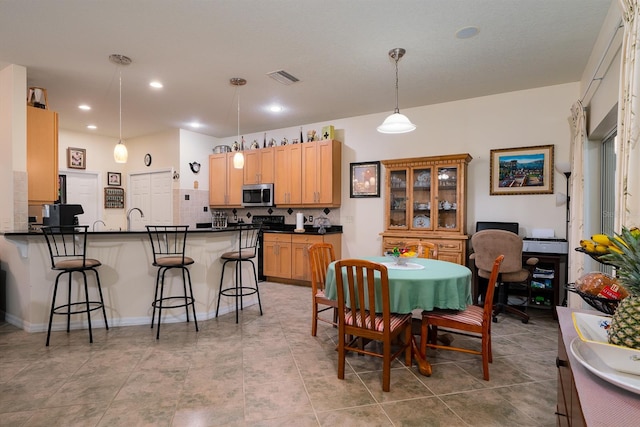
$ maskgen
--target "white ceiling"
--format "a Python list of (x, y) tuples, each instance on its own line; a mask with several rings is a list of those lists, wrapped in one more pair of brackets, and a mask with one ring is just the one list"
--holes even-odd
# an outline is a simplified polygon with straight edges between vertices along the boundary
[[(195, 119), (205, 126), (195, 131), (218, 137), (237, 135), (237, 89), (228, 83), (231, 77), (244, 77), (249, 83), (240, 89), (240, 133), (249, 133), (393, 110), (395, 106), (395, 69), (387, 51), (400, 46), (408, 51), (399, 64), (399, 109), (525, 89), (579, 81), (612, 0), (175, 0), (0, 0), (0, 68), (11, 63), (27, 67), (28, 85), (47, 88), (49, 107), (59, 112), (60, 128), (84, 132), (89, 122), (98, 126), (96, 133), (118, 138), (118, 67), (107, 60), (110, 54), (122, 54), (134, 59), (132, 64), (123, 68), (123, 137), (130, 138), (178, 127), (184, 128)], [(266, 73), (283, 69), (302, 81), (287, 87), (267, 77)], [(476, 37), (464, 40), (455, 37), (456, 30), (473, 25), (481, 30)], [(286, 109), (278, 115), (265, 111), (270, 103), (281, 103)], [(154, 78), (164, 82), (163, 90), (154, 90), (147, 85)], [(83, 102), (93, 106), (90, 112), (80, 111), (77, 106)]]

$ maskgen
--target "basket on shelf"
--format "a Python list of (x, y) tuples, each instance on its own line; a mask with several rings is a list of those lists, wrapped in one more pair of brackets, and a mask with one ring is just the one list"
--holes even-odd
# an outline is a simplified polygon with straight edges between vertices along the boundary
[(613, 315), (621, 299), (610, 299), (589, 294), (585, 293), (581, 291), (576, 288), (574, 283), (569, 283), (566, 287), (567, 291), (573, 292), (581, 296), (583, 300), (589, 304), (592, 307), (606, 314)]

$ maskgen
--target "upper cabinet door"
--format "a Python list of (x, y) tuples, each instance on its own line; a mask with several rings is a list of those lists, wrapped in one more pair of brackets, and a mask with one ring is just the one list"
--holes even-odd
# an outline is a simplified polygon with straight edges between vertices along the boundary
[(52, 203), (58, 199), (58, 114), (50, 110), (27, 106), (27, 153), (28, 199), (29, 204), (43, 204)]

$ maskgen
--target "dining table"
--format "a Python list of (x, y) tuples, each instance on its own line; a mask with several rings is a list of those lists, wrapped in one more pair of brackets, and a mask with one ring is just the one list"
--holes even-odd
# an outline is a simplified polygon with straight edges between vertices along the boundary
[[(387, 267), (389, 284), (389, 300), (392, 313), (406, 314), (418, 309), (426, 311), (437, 309), (464, 310), (472, 303), (472, 271), (464, 265), (439, 260), (422, 258), (411, 258), (403, 264), (398, 264), (394, 258), (383, 256), (374, 256), (359, 258), (383, 264)], [(330, 299), (337, 300), (335, 261), (328, 266), (325, 284), (325, 296)], [(413, 338), (412, 344), (416, 360), (422, 374), (431, 375), (431, 367), (426, 359), (426, 355), (421, 355)], [(376, 282), (376, 292), (381, 292), (379, 278)], [(376, 301), (380, 300), (380, 295), (376, 295)]]

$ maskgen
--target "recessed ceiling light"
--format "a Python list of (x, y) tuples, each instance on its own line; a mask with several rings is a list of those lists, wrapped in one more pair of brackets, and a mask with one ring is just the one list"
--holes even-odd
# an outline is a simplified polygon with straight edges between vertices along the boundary
[(189, 123), (189, 126), (193, 128), (200, 128), (202, 125), (199, 123), (194, 121), (194, 122)]
[(467, 39), (475, 36), (479, 33), (479, 29), (476, 27), (470, 26), (461, 29), (456, 32), (456, 37), (460, 39)]
[(87, 111), (92, 109), (91, 108), (90, 106), (85, 104), (82, 104), (78, 106), (79, 109)]
[(148, 84), (152, 87), (155, 88), (163, 88), (163, 84), (161, 82), (157, 81), (152, 81)]
[(87, 127), (88, 129), (93, 130), (97, 129), (97, 126), (95, 125), (87, 125)]
[(274, 105), (276, 104), (269, 106), (269, 109), (271, 112), (278, 113), (283, 111), (283, 107), (279, 105)]

